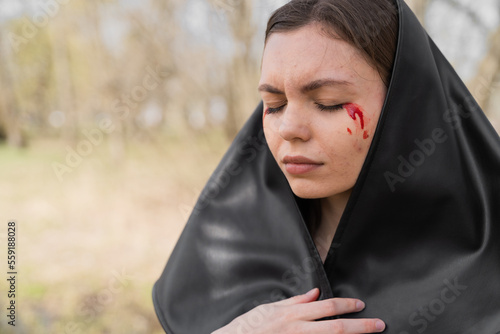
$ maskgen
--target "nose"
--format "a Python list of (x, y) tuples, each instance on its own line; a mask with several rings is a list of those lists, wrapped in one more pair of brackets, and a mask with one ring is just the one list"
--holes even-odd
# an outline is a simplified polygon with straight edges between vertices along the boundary
[(310, 121), (302, 108), (288, 104), (281, 116), (279, 120), (279, 134), (284, 140), (289, 141), (297, 140), (304, 141), (308, 141), (311, 137)]

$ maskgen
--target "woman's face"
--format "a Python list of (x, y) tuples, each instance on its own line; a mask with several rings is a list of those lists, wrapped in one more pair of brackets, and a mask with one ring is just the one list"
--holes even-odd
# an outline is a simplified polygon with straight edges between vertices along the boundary
[(321, 32), (321, 25), (311, 24), (295, 31), (283, 33), (274, 33), (269, 37), (264, 50), (259, 91), (264, 102), (263, 124), (265, 136), (272, 153), (296, 195), (303, 198), (324, 198), (341, 194), (350, 191), (355, 183), (367, 154), (384, 101), (387, 90), (377, 70), (372, 67), (353, 46), (342, 40), (332, 38)]

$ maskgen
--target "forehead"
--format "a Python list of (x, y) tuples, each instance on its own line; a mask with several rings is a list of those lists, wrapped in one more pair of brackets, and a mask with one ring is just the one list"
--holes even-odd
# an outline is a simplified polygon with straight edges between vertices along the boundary
[(363, 58), (358, 50), (340, 38), (334, 38), (322, 31), (320, 25), (312, 24), (293, 31), (273, 33), (267, 41), (264, 51), (262, 63), (261, 83), (268, 83), (283, 86), (292, 86), (299, 85), (305, 81), (309, 81), (326, 77), (341, 81), (349, 81), (354, 83), (361, 78), (372, 74), (369, 69), (373, 70)]

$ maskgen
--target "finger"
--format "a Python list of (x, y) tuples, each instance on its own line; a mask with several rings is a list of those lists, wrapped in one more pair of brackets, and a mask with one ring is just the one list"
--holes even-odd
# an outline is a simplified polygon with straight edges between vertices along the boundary
[(318, 288), (314, 288), (306, 293), (301, 295), (294, 296), (287, 299), (282, 300), (278, 302), (276, 302), (276, 304), (281, 305), (293, 305), (297, 304), (308, 303), (316, 300), (319, 296), (319, 290)]
[(305, 304), (296, 305), (294, 311), (300, 314), (300, 319), (307, 320), (313, 320), (320, 319), (325, 317), (345, 314), (350, 313), (358, 312), (364, 309), (365, 305), (362, 301), (358, 299), (348, 298), (331, 298), (329, 299), (312, 302)]
[(373, 333), (378, 333), (384, 331), (385, 327), (385, 323), (379, 319), (335, 319), (337, 320), (303, 322), (302, 327), (306, 333), (329, 334), (350, 334)]

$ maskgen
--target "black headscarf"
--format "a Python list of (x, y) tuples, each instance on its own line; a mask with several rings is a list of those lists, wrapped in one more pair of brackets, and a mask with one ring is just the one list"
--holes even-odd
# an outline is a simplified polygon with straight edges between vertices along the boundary
[(156, 312), (165, 330), (170, 334), (208, 334), (258, 305), (301, 294), (317, 286), (321, 292), (320, 299), (335, 297), (359, 298), (367, 304), (365, 311), (341, 317), (380, 318), (387, 324), (386, 334), (434, 333), (495, 334), (500, 332), (500, 139), (460, 79), (403, 1), (398, 0), (399, 18), (399, 38), (391, 83), (369, 152), (340, 222), (324, 265), (304, 221), (301, 201), (296, 198), (266, 145), (262, 127), (262, 103), (258, 106), (229, 149), (203, 191), (162, 275), (155, 285), (153, 295)]

